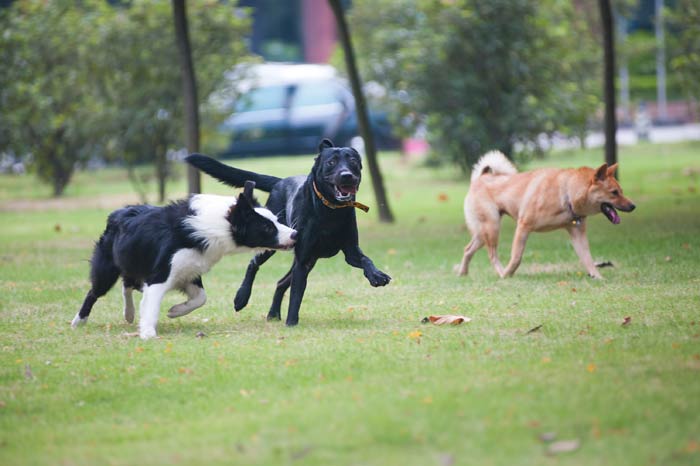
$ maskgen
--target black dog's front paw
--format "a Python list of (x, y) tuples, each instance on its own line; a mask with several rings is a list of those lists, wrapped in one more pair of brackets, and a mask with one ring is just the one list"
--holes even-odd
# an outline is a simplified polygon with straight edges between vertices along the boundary
[(234, 307), (236, 312), (237, 312), (244, 308), (247, 304), (249, 300), (252, 291), (250, 287), (241, 286), (237, 292), (234, 301)]
[(375, 269), (375, 270), (365, 274), (371, 286), (375, 287), (384, 286), (388, 284), (391, 280), (390, 276), (380, 271)]

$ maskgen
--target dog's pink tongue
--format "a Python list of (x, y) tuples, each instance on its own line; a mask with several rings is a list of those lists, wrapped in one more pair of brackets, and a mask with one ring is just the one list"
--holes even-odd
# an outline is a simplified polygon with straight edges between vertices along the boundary
[(341, 194), (345, 195), (350, 194), (356, 194), (358, 189), (354, 186), (340, 186), (339, 189), (341, 193)]

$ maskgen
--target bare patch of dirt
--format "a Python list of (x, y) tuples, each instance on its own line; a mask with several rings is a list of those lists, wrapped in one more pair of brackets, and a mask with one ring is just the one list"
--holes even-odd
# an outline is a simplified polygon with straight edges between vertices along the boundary
[(91, 197), (74, 197), (43, 199), (34, 200), (24, 199), (5, 201), (0, 204), (0, 211), (12, 212), (35, 211), (72, 210), (87, 208), (106, 209), (115, 209), (130, 204), (136, 204), (140, 203), (139, 197), (134, 193), (125, 193), (127, 194), (107, 195), (102, 195)]

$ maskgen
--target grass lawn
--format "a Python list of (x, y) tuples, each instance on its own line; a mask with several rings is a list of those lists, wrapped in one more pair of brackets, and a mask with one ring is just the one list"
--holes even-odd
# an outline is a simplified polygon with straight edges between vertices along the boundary
[[(368, 215), (358, 211), (362, 249), (394, 279), (386, 288), (372, 289), (358, 269), (348, 268), (341, 256), (320, 262), (312, 272), (296, 329), (264, 321), (275, 284), (291, 264), (291, 255), (279, 253), (260, 270), (249, 307), (234, 314), (232, 301), (250, 255), (226, 257), (203, 279), (210, 299), (205, 307), (181, 319), (169, 320), (163, 313), (158, 329), (161, 338), (145, 342), (124, 335), (136, 329), (122, 321), (120, 286), (97, 303), (87, 326), (74, 331), (68, 326), (88, 288), (88, 257), (111, 209), (132, 198), (126, 176), (117, 169), (79, 174), (62, 202), (46, 201), (47, 190), (30, 177), (0, 177), (0, 465), (289, 464), (338, 465), (687, 465), (700, 464), (700, 148), (697, 144), (622, 146), (620, 176), (626, 193), (638, 206), (615, 227), (601, 215), (589, 220), (589, 237), (595, 261), (611, 260), (616, 267), (603, 269), (604, 281), (591, 281), (583, 271), (564, 231), (531, 235), (520, 270), (513, 279), (498, 279), (483, 250), (476, 254), (466, 279), (452, 274), (468, 238), (461, 209), (468, 184), (451, 169), (432, 170), (404, 163), (395, 155), (381, 160), (396, 224), (378, 224), (375, 207)], [(244, 160), (243, 168), (281, 175), (308, 173), (312, 157)], [(558, 154), (526, 167), (597, 165), (603, 154), (599, 150)], [(442, 327), (420, 324), (424, 315), (459, 313), (474, 318), (468, 325)], [(500, 257), (506, 262), (514, 223), (506, 218)], [(559, 446), (542, 438), (577, 441), (573, 452), (551, 453)], [(374, 205), (367, 173), (358, 200)], [(232, 192), (205, 178), (206, 192)], [(171, 193), (185, 192), (182, 180), (168, 187)], [(183, 298), (173, 293), (166, 298), (165, 309)]]

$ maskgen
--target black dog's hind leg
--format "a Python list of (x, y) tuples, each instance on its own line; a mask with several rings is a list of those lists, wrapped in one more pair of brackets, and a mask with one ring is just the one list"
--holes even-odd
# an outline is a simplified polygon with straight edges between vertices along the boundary
[(282, 279), (278, 281), (271, 306), (267, 316), (268, 321), (281, 319), (281, 304), (285, 293), (290, 286), (294, 267), (292, 266)]
[(359, 247), (357, 245), (343, 249), (345, 259), (348, 264), (354, 267), (363, 269), (365, 276), (373, 287), (384, 286), (390, 282), (391, 277), (383, 272), (377, 269), (371, 259), (364, 255)]
[(256, 255), (249, 264), (243, 281), (238, 290), (234, 299), (234, 310), (237, 312), (244, 308), (248, 303), (252, 290), (253, 283), (259, 267), (265, 263), (276, 251), (272, 250), (268, 250)]
[(74, 327), (85, 324), (95, 302), (109, 291), (118, 279), (120, 274), (120, 270), (113, 261), (111, 256), (111, 252), (102, 250), (107, 246), (100, 240), (95, 248), (91, 262), (91, 280), (92, 286), (90, 290), (87, 294), (79, 311), (74, 318), (71, 324)]
[(292, 268), (291, 275), (291, 288), (289, 304), (286, 322), (286, 326), (294, 326), (298, 324), (300, 307), (305, 291), (308, 276), (315, 264), (316, 260), (315, 260), (302, 264), (296, 261), (295, 262)]

